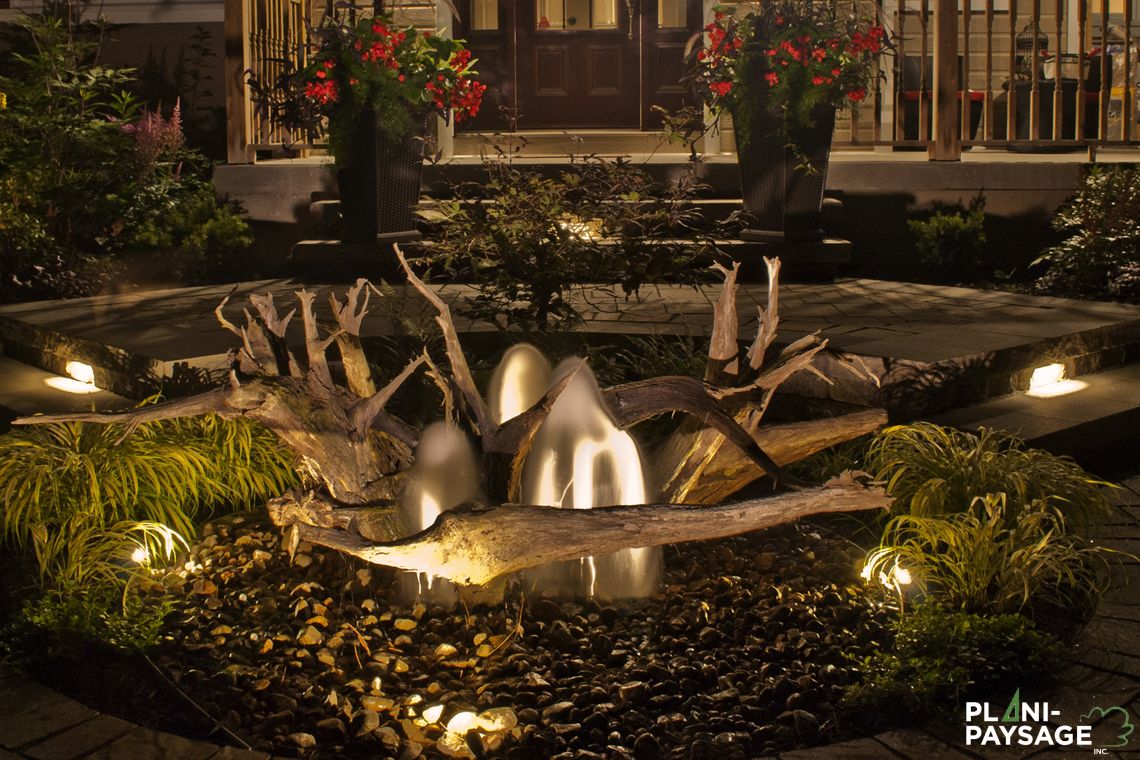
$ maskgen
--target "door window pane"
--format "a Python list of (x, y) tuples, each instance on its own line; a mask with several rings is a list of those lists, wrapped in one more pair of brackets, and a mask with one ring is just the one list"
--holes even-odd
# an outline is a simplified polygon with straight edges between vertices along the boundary
[(598, 29), (612, 29), (617, 27), (617, 0), (592, 0), (591, 5), (591, 28)]
[(537, 11), (538, 25), (539, 29), (561, 29), (565, 28), (565, 4), (564, 0), (536, 0), (537, 4)]
[(537, 16), (537, 25), (539, 29), (616, 29), (618, 25), (619, 0), (536, 0)]
[(496, 30), (499, 28), (498, 9), (498, 0), (472, 0), (472, 12), (471, 16), (472, 26), (472, 30)]
[(686, 11), (686, 0), (658, 0), (658, 28), (687, 28)]

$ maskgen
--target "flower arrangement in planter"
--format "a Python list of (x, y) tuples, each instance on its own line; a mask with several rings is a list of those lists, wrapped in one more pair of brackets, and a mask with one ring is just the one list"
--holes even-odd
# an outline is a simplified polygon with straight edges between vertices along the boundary
[[(771, 0), (756, 8), (717, 6), (713, 22), (706, 27), (708, 44), (697, 52), (691, 81), (714, 115), (726, 110), (733, 115), (746, 207), (776, 239), (821, 237), (817, 224), (836, 108), (860, 104), (866, 97), (877, 70), (877, 60), (889, 44), (884, 28), (842, 11), (836, 4), (814, 0)], [(798, 192), (789, 197), (759, 178), (762, 173), (781, 188), (793, 179)], [(773, 192), (782, 202), (771, 204)], [(807, 181), (804, 175), (820, 175)], [(786, 168), (774, 173), (777, 164)]]
[(420, 133), (425, 116), (434, 113), (461, 121), (477, 114), (486, 86), (474, 79), (473, 58), (462, 42), (408, 27), (397, 27), (387, 14), (354, 18), (328, 14), (314, 31), (316, 49), (308, 65), (299, 72), (301, 93), (312, 116), (329, 118), (330, 151), (339, 163), (351, 155), (351, 125), (363, 112), (374, 112), (381, 130), (390, 140)]
[(729, 14), (719, 5), (713, 21), (706, 28), (709, 44), (697, 52), (697, 71), (694, 80), (707, 105), (715, 112), (729, 110), (733, 115), (738, 132), (746, 134), (758, 111), (776, 109), (781, 115), (780, 135), (794, 148), (797, 129), (811, 127), (819, 110), (863, 102), (877, 69), (877, 59), (889, 44), (883, 27), (869, 24), (855, 16), (843, 16), (833, 3), (810, 0), (777, 0), (763, 3), (759, 8)]
[(475, 79), (474, 60), (462, 42), (406, 26), (397, 26), (389, 14), (362, 15), (351, 8), (327, 14), (312, 32), (312, 50), (306, 67), (287, 70), (271, 85), (249, 78), (255, 99), (277, 123), (313, 136), (325, 131), (337, 169), (344, 223), (341, 237), (350, 242), (371, 242), (377, 235), (405, 239), (415, 236), (413, 209), (419, 194), (424, 139), (432, 115), (463, 120), (477, 114), (486, 86)]

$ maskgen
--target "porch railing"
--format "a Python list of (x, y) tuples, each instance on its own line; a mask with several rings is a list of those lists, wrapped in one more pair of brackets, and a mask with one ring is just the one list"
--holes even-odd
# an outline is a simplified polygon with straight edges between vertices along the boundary
[[(925, 150), (931, 160), (958, 160), (963, 147), (980, 146), (1018, 150), (1087, 150), (1092, 155), (1100, 146), (1140, 146), (1136, 104), (1140, 39), (1132, 0), (870, 0), (873, 15), (894, 33), (896, 56), (884, 59), (884, 76), (862, 108), (840, 121), (835, 141), (836, 146), (882, 146)], [(304, 65), (307, 25), (314, 17), (316, 0), (225, 0), (226, 93), (228, 121), (228, 156), (231, 163), (253, 162), (259, 150), (273, 151), (302, 144), (303, 136), (290, 134), (270, 122), (264, 109), (255, 108), (245, 84), (247, 70), (271, 82), (287, 64)]]
[(893, 12), (898, 51), (894, 71), (893, 145), (927, 146), (933, 159), (957, 159), (962, 146), (976, 145), (1017, 149), (1082, 148), (1140, 144), (1140, 132), (1134, 115), (1137, 80), (1137, 44), (1131, 0), (1062, 0), (907, 0)]

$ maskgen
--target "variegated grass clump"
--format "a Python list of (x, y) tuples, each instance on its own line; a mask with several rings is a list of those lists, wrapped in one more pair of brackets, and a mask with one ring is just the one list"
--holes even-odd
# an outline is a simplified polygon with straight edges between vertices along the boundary
[(968, 510), (943, 516), (898, 515), (887, 523), (880, 546), (869, 554), (863, 575), (868, 578), (895, 577), (902, 568), (916, 588), (948, 607), (976, 614), (1013, 614), (1037, 608), (1067, 608), (1075, 612), (1090, 611), (1106, 587), (1111, 551), (1066, 531), (1064, 519), (1059, 510), (1037, 501), (1011, 515), (1006, 494), (990, 494), (975, 499)]
[(28, 549), (37, 571), (33, 582), (41, 594), (25, 608), (25, 619), (62, 635), (91, 635), (121, 645), (136, 645), (158, 630), (156, 618), (165, 610), (161, 602), (144, 600), (137, 592), (153, 588), (161, 572), (186, 546), (198, 520), (211, 513), (251, 507), (277, 495), (296, 482), (292, 453), (278, 443), (277, 437), (256, 423), (208, 415), (170, 421), (143, 423), (131, 432), (120, 425), (96, 425), (70, 422), (23, 427), (0, 437), (0, 543)]
[(1024, 510), (1046, 507), (1056, 511), (1065, 529), (1088, 526), (1104, 519), (1110, 512), (1105, 489), (1112, 485), (1089, 475), (1071, 459), (1035, 449), (1026, 449), (1022, 440), (1003, 432), (982, 428), (977, 435), (925, 422), (886, 428), (871, 441), (865, 460), (866, 469), (878, 480), (882, 480), (895, 502), (895, 511), (926, 518), (947, 516), (968, 511), (978, 498), (991, 494), (1005, 494), (1001, 512), (1012, 525)]

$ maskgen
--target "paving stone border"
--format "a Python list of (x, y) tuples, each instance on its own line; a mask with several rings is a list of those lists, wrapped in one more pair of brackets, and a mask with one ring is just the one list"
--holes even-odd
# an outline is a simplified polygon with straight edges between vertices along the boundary
[[(0, 671), (0, 760), (76, 760), (81, 757), (102, 760), (271, 760), (268, 754), (184, 738), (134, 725), (114, 717), (100, 714), (78, 702), (9, 671)], [(1079, 640), (1065, 655), (1066, 664), (1059, 673), (1058, 686), (1048, 697), (1052, 706), (1060, 708), (1062, 716), (1076, 716), (1094, 704), (1127, 706), (1136, 722), (1140, 722), (1140, 570), (1140, 562), (1130, 559), (1119, 565), (1116, 582)], [(999, 750), (964, 747), (961, 727), (942, 725), (889, 731), (875, 736), (831, 745), (782, 753), (772, 760), (955, 760), (999, 758), (1045, 760), (1094, 756), (1086, 750)], [(1115, 499), (1114, 514), (1097, 536), (1097, 543), (1135, 554), (1140, 552), (1140, 474), (1124, 481)], [(1140, 759), (1140, 736), (1132, 737), (1133, 749), (1094, 755), (1098, 757)]]

